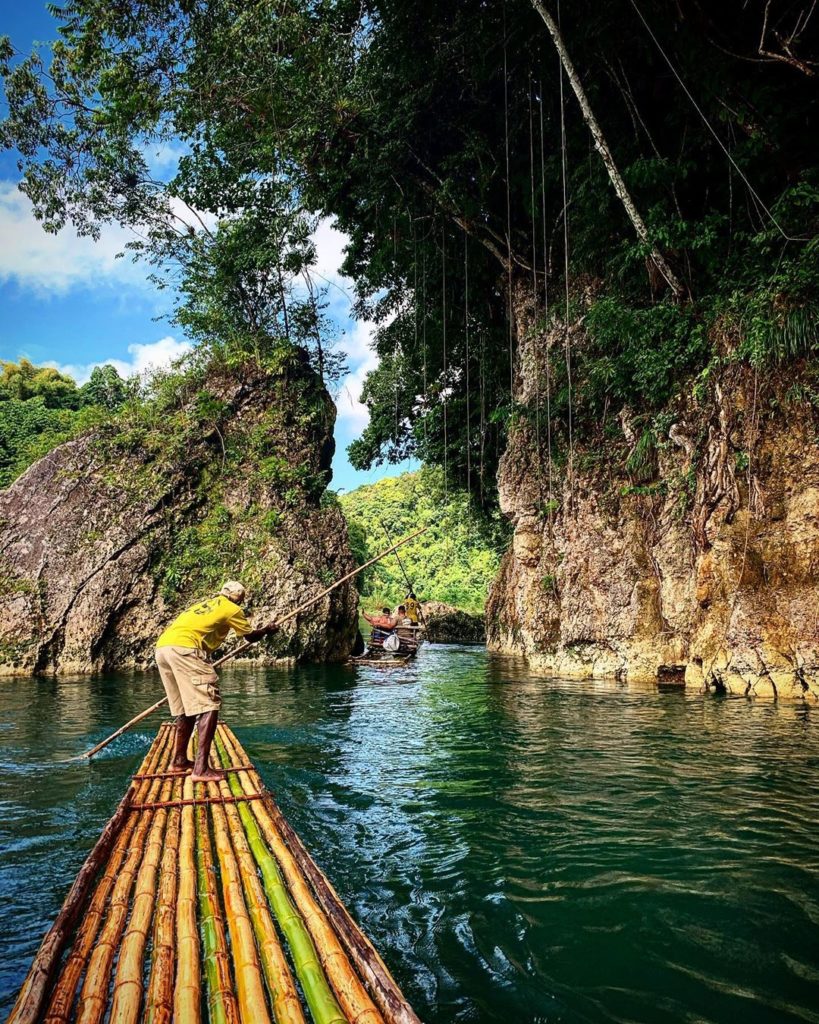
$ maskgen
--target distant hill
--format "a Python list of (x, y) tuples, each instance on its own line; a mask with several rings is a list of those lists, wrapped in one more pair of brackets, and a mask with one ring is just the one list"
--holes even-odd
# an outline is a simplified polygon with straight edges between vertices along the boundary
[[(385, 479), (338, 496), (348, 522), (352, 552), (360, 564), (388, 546), (384, 525), (394, 541), (420, 527), (429, 526), (428, 532), (400, 549), (399, 553), (419, 599), (442, 601), (472, 613), (483, 614), (488, 589), (498, 570), (501, 555), (508, 538), (505, 522), (489, 519), (472, 508), (468, 495), (461, 491), (444, 492), (442, 471), (426, 467), (419, 471)], [(407, 587), (395, 556), (390, 556), (363, 574), (360, 590), (367, 603), (395, 605), (406, 593)]]

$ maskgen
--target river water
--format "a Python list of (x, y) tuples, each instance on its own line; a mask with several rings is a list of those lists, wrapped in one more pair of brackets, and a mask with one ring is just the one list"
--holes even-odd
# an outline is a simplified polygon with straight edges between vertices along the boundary
[[(297, 831), (377, 946), (422, 1019), (428, 1022), (756, 1022), (819, 1021), (819, 711), (800, 706), (534, 678), (519, 664), (475, 648), (429, 646), (412, 666), (391, 673), (335, 666), (226, 671), (223, 688), (227, 718)], [(91, 844), (118, 801), (153, 734), (147, 727), (121, 738), (90, 765), (62, 763), (157, 699), (158, 680), (153, 675), (113, 675), (91, 679), (0, 680), (0, 1016), (5, 1016), (39, 942)]]

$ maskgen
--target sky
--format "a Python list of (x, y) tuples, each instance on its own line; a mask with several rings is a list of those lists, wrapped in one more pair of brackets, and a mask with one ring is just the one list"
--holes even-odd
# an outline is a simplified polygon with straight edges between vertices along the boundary
[[(123, 376), (166, 364), (186, 351), (190, 344), (179, 329), (167, 323), (173, 297), (156, 289), (148, 280), (148, 269), (118, 255), (131, 236), (121, 228), (105, 227), (98, 242), (76, 236), (69, 227), (55, 236), (46, 234), (33, 216), (27, 198), (16, 188), (20, 177), (14, 153), (0, 151), (0, 360), (16, 360), (25, 357), (37, 364), (52, 364), (84, 383), (94, 366), (111, 362)], [(316, 274), (328, 282), (328, 311), (340, 332), (338, 347), (347, 353), (349, 370), (337, 396), (336, 450), (332, 488), (347, 490), (413, 466), (383, 466), (364, 473), (353, 469), (346, 455), (347, 445), (361, 433), (369, 417), (359, 399), (364, 376), (378, 361), (370, 346), (373, 324), (351, 319), (352, 283), (339, 274), (346, 239), (328, 219), (320, 223), (315, 236), (318, 258)], [(54, 22), (40, 0), (0, 0), (0, 35), (9, 35), (17, 49), (28, 53), (34, 43), (54, 38)], [(152, 166), (166, 175), (173, 172), (175, 153), (167, 148), (150, 155)]]

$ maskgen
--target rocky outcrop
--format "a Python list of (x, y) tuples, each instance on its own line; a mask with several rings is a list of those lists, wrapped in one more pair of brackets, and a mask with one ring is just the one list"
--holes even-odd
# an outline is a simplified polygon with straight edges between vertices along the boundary
[(423, 617), (426, 627), (425, 638), (433, 643), (453, 644), (464, 643), (484, 643), (486, 634), (484, 620), (446, 603), (434, 601), (427, 601), (422, 604)]
[[(264, 369), (253, 363), (237, 369), (212, 366), (163, 381), (156, 397), (85, 436), (54, 449), (0, 495), (0, 673), (85, 672), (149, 664), (154, 639), (181, 608), (216, 590), (224, 577), (241, 579), (250, 590), (249, 615), (258, 623), (282, 615), (353, 568), (343, 514), (325, 495), (333, 449), (334, 406), (301, 352), (288, 351)], [(357, 598), (353, 587), (345, 585), (255, 650), (261, 657), (288, 656), (318, 660), (347, 658), (355, 637)]]
[[(673, 681), (735, 693), (819, 697), (819, 419), (795, 368), (785, 381), (727, 362), (698, 397), (682, 399), (662, 419), (642, 473), (629, 475), (622, 467), (638, 440), (632, 411), (621, 410), (622, 453), (613, 440), (606, 458), (577, 447), (571, 473), (554, 471), (550, 499), (545, 451), (538, 457), (532, 418), (522, 417), (513, 426), (498, 477), (502, 510), (511, 518), (515, 534), (487, 604), (488, 643), (492, 649), (523, 655), (543, 671), (566, 677), (613, 677), (634, 681)], [(522, 406), (535, 403), (533, 366), (559, 338), (530, 334), (522, 340), (517, 388)]]

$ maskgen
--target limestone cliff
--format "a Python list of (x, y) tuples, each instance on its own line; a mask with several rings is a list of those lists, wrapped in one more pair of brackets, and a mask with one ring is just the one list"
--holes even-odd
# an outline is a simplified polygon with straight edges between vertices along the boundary
[[(599, 452), (577, 445), (573, 454), (573, 472), (552, 465), (552, 490), (549, 502), (548, 455), (543, 445), (538, 459), (532, 416), (521, 416), (512, 429), (498, 477), (502, 510), (513, 520), (514, 537), (486, 606), (490, 648), (524, 655), (541, 670), (568, 677), (617, 677), (633, 681), (672, 680), (731, 692), (819, 697), (819, 395), (811, 392), (805, 367), (793, 367), (787, 374), (759, 373), (727, 360), (709, 378), (670, 407), (639, 474), (629, 474), (624, 468), (639, 439), (634, 424), (640, 410), (619, 409), (621, 441), (608, 441)], [(524, 409), (537, 404), (534, 366), (542, 366), (547, 346), (558, 359), (563, 335), (559, 325), (549, 334), (521, 331), (516, 398)], [(524, 299), (518, 301), (518, 323), (529, 321)], [(583, 345), (582, 326), (572, 327), (574, 345)]]
[[(301, 352), (283, 348), (262, 367), (255, 363), (200, 367), (160, 380), (155, 396), (124, 411), (92, 433), (54, 449), (0, 495), (0, 673), (85, 672), (149, 664), (154, 638), (183, 606), (216, 590), (223, 577), (240, 578), (250, 590), (249, 616), (259, 623), (287, 612), (352, 568), (345, 522), (339, 508), (324, 495), (333, 451), (334, 406)], [(347, 657), (355, 636), (357, 595), (345, 585), (257, 649), (258, 655), (332, 660)]]

